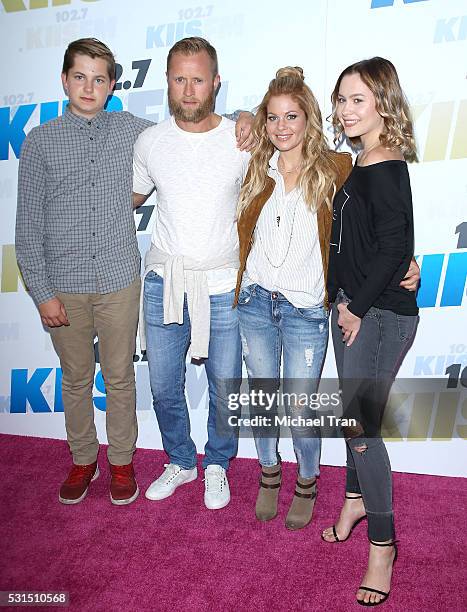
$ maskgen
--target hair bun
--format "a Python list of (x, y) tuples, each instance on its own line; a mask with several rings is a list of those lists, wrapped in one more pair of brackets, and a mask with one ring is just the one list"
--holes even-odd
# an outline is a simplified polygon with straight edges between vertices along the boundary
[(276, 78), (298, 78), (304, 81), (304, 77), (303, 68), (296, 66), (297, 67), (287, 66), (279, 69), (276, 73)]

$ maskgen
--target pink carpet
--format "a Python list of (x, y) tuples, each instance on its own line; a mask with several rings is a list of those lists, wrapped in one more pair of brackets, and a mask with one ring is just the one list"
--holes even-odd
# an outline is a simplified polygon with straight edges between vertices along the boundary
[[(287, 532), (283, 523), (293, 488), (295, 465), (285, 464), (285, 484), (281, 492), (279, 517), (264, 525), (255, 520), (254, 507), (258, 477), (255, 461), (235, 459), (229, 472), (232, 494), (230, 506), (219, 511), (209, 511), (204, 508), (202, 479), (179, 488), (171, 499), (150, 503), (142, 494), (134, 504), (126, 507), (111, 506), (108, 493), (109, 478), (105, 452), (100, 453), (101, 476), (90, 488), (87, 498), (77, 506), (64, 506), (57, 501), (58, 487), (70, 464), (66, 442), (4, 435), (0, 436), (1, 489), (0, 524), (1, 533), (0, 590), (69, 591), (71, 609), (82, 611), (259, 611), (336, 611), (363, 610), (353, 599), (366, 564), (366, 522), (360, 523), (347, 543), (333, 545), (322, 542), (318, 534), (338, 513), (343, 493), (344, 469), (323, 467), (313, 523), (300, 532)], [(394, 477), (396, 524), (400, 544), (390, 599), (379, 610), (398, 611), (466, 610), (466, 506), (467, 480), (395, 473)], [(137, 450), (134, 463), (142, 492), (163, 468), (165, 457), (161, 451)]]

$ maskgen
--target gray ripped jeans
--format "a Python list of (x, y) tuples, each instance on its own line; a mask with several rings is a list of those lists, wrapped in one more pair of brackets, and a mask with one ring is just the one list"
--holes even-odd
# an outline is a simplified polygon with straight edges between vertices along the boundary
[(356, 419), (357, 427), (344, 431), (347, 449), (347, 464), (346, 491), (350, 493), (361, 493), (368, 520), (368, 538), (380, 542), (395, 539), (392, 503), (392, 480), (390, 463), (386, 448), (380, 434), (381, 422), (391, 386), (402, 361), (414, 338), (418, 322), (418, 316), (398, 315), (391, 311), (372, 307), (363, 317), (358, 335), (350, 347), (344, 345), (342, 331), (338, 324), (338, 304), (351, 301), (340, 289), (333, 307), (331, 325), (334, 349), (344, 409), (343, 417)]

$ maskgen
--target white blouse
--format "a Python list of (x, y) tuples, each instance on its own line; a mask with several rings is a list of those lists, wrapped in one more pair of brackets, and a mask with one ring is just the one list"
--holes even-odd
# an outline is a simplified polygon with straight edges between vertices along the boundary
[(317, 215), (309, 209), (298, 186), (286, 195), (284, 181), (278, 169), (279, 151), (276, 151), (269, 161), (269, 176), (275, 180), (275, 187), (273, 193), (262, 209), (253, 236), (253, 243), (248, 259), (242, 283), (243, 287), (256, 282), (266, 290), (280, 292), (297, 308), (308, 308), (321, 305), (324, 299), (324, 277), (317, 222)]

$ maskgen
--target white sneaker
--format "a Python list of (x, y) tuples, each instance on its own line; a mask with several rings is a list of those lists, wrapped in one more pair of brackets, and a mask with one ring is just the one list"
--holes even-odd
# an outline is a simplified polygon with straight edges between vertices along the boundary
[(178, 486), (192, 481), (197, 478), (197, 468), (186, 470), (175, 464), (164, 464), (165, 469), (162, 475), (153, 482), (146, 491), (145, 497), (151, 500), (162, 500), (172, 495)]
[(205, 486), (204, 503), (208, 509), (220, 509), (228, 505), (230, 501), (230, 491), (225, 469), (219, 465), (208, 465), (205, 471)]

